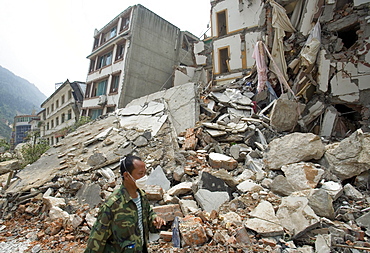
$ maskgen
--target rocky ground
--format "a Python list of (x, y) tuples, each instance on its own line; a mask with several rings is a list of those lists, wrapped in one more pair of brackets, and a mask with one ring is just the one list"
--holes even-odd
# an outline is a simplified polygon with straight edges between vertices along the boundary
[[(118, 166), (119, 158), (129, 153), (135, 153), (143, 157), (149, 168), (149, 185), (146, 190), (156, 212), (169, 222), (149, 245), (152, 252), (209, 252), (213, 250), (231, 252), (360, 252), (370, 249), (369, 238), (370, 204), (369, 191), (369, 165), (370, 135), (359, 130), (340, 141), (330, 141), (315, 134), (296, 132), (283, 134), (274, 131), (264, 115), (257, 115), (248, 107), (242, 116), (221, 113), (224, 109), (209, 115), (203, 114), (203, 121), (176, 136), (169, 121), (162, 121), (156, 128), (157, 132), (136, 128), (121, 127), (132, 117), (120, 111), (84, 126), (72, 133), (41, 157), (39, 161), (18, 172), (16, 177), (2, 194), (2, 218), (0, 222), (0, 252), (82, 252), (100, 204), (121, 183)], [(167, 113), (159, 101), (149, 104), (145, 109), (151, 111), (151, 117), (161, 118)], [(226, 90), (214, 94), (216, 106), (226, 108), (220, 97)], [(239, 101), (248, 100), (238, 89), (227, 89), (228, 93), (239, 94)], [(179, 237), (181, 247), (176, 247), (172, 239)], [(209, 120), (217, 114), (217, 120)]]
[(155, 211), (168, 222), (159, 234), (151, 235), (150, 252), (370, 252), (370, 159), (369, 108), (365, 101), (368, 90), (361, 90), (361, 103), (346, 103), (348, 93), (342, 92), (338, 98), (333, 97), (328, 88), (337, 79), (356, 82), (338, 70), (344, 60), (358, 56), (360, 44), (364, 41), (363, 34), (358, 32), (360, 40), (343, 53), (344, 46), (335, 32), (345, 24), (359, 21), (364, 32), (369, 9), (366, 4), (355, 8), (344, 3), (341, 12), (326, 11), (323, 15), (327, 22), (323, 24), (321, 48), (327, 51), (320, 51), (321, 60), (310, 65), (299, 63), (303, 58), (300, 54), (307, 38), (297, 33), (292, 34), (284, 43), (289, 79), (283, 86), (270, 70), (267, 77), (271, 87), (258, 87), (258, 70), (253, 68), (242, 78), (214, 87), (210, 84), (188, 83), (135, 100), (125, 107), (78, 128), (47, 151), (38, 161), (20, 170), (18, 159), (0, 163), (0, 252), (83, 252), (87, 239), (100, 205), (121, 183), (119, 172), (119, 159), (130, 153), (138, 155), (147, 163), (149, 179), (146, 191)]

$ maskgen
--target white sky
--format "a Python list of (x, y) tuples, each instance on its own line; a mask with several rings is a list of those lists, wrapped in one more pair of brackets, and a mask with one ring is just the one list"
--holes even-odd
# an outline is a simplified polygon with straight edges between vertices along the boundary
[(0, 0), (0, 65), (37, 86), (41, 92), (48, 96), (54, 92), (55, 83), (64, 82), (67, 78), (71, 81), (86, 81), (89, 61), (85, 57), (91, 53), (93, 42), (94, 28), (99, 30), (128, 7), (139, 3), (176, 26), (182, 30), (186, 30), (199, 37), (206, 31), (210, 18), (210, 0), (188, 0), (184, 1), (172, 0), (106, 0), (102, 1), (92, 0)]

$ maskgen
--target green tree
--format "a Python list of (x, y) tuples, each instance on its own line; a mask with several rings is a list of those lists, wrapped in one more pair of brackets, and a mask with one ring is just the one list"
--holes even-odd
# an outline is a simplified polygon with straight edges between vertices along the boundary
[(23, 159), (23, 167), (27, 165), (27, 164), (31, 164), (38, 160), (42, 154), (46, 152), (50, 147), (47, 142), (47, 140), (41, 139), (39, 138), (40, 134), (39, 132), (29, 132), (27, 136), (28, 142), (22, 147), (21, 151)]
[(0, 153), (6, 152), (8, 149), (9, 151), (10, 145), (5, 139), (0, 139)]

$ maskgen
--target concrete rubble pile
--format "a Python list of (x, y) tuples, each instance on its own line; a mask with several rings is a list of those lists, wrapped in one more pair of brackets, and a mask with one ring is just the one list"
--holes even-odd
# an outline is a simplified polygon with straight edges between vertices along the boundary
[[(294, 252), (364, 252), (370, 250), (370, 149), (368, 84), (364, 81), (368, 55), (365, 41), (369, 36), (365, 26), (369, 9), (367, 4), (344, 5), (336, 9), (334, 4), (323, 4), (323, 5), (320, 49), (313, 59), (302, 56), (310, 34), (293, 33), (284, 41), (287, 66), (287, 86), (281, 86), (275, 74), (269, 74), (267, 87), (260, 89), (258, 68), (253, 69), (242, 78), (217, 86), (188, 83), (134, 100), (126, 107), (79, 128), (49, 150), (36, 162), (10, 176), (19, 165), (11, 163), (0, 164), (2, 186), (0, 204), (0, 251), (53, 252), (82, 252), (100, 205), (121, 183), (119, 172), (119, 159), (130, 153), (138, 154), (147, 164), (149, 176), (146, 191), (155, 211), (168, 222), (160, 233), (151, 235), (151, 252)], [(358, 41), (350, 46), (337, 37), (352, 33), (350, 28), (357, 29)], [(12, 238), (12, 245), (5, 243)], [(351, 49), (343, 52), (343, 46)]]
[[(157, 213), (167, 221), (168, 225), (157, 235), (153, 235), (152, 252), (185, 252), (189, 247), (198, 252), (208, 252), (212, 250), (225, 250), (229, 252), (265, 251), (280, 252), (311, 252), (315, 251), (326, 252), (370, 248), (370, 226), (368, 217), (370, 213), (369, 181), (370, 171), (370, 134), (359, 129), (341, 141), (325, 144), (326, 140), (312, 133), (293, 132), (278, 133), (269, 123), (266, 116), (260, 117), (248, 108), (249, 115), (237, 116), (221, 114), (211, 121), (204, 120), (196, 122), (195, 127), (176, 128), (172, 121), (185, 125), (193, 124), (193, 118), (173, 117), (176, 113), (197, 115), (198, 102), (194, 84), (191, 83), (140, 99), (106, 117), (81, 127), (69, 135), (34, 163), (19, 171), (6, 190), (1, 201), (2, 218), (0, 232), (9, 237), (26, 237), (29, 252), (46, 252), (50, 249), (66, 252), (82, 250), (100, 205), (121, 182), (119, 175), (119, 158), (131, 152), (143, 157), (148, 166), (150, 175), (146, 191)], [(220, 101), (220, 96), (213, 92), (215, 107)], [(224, 107), (231, 113), (235, 108), (229, 105)], [(14, 227), (14, 220), (23, 225)], [(203, 112), (199, 118), (208, 118)]]

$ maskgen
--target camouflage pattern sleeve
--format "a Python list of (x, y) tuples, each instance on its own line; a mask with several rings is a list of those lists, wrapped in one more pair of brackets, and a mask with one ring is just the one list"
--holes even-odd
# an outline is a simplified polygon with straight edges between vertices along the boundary
[(91, 230), (89, 238), (87, 243), (87, 247), (85, 251), (85, 253), (95, 253), (106, 252), (105, 247), (107, 243), (107, 239), (111, 236), (112, 233), (110, 227), (112, 219), (112, 213), (110, 209), (110, 208), (105, 205), (103, 205), (100, 210), (99, 214), (96, 221)]

